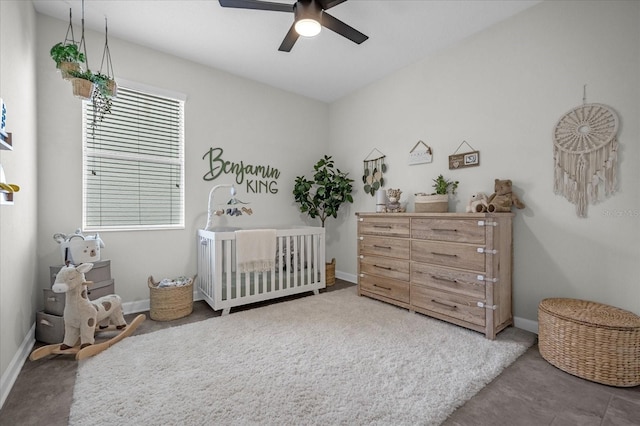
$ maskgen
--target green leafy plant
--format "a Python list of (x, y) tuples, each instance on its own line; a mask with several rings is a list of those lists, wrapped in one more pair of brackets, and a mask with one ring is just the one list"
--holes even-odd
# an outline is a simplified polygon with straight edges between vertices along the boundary
[(89, 70), (84, 71), (80, 70), (81, 71), (73, 70), (69, 70), (69, 75), (74, 78), (79, 78), (91, 81), (92, 83), (94, 78), (94, 74)]
[(74, 44), (64, 44), (61, 42), (59, 42), (50, 49), (50, 56), (56, 63), (58, 65), (63, 62), (81, 63), (85, 63), (85, 55), (79, 51), (77, 46)]
[(340, 206), (345, 202), (353, 203), (352, 190), (352, 184), (353, 180), (347, 177), (348, 174), (343, 172), (336, 168), (331, 156), (326, 155), (314, 165), (314, 174), (312, 180), (302, 176), (296, 177), (294, 187), (293, 194), (301, 212), (306, 213), (312, 218), (320, 218), (323, 228), (325, 225), (325, 220), (329, 217), (336, 218)]
[(448, 193), (455, 194), (457, 188), (459, 184), (459, 181), (453, 181), (445, 179), (441, 173), (436, 179), (433, 179), (434, 183), (433, 187), (436, 189), (435, 194), (443, 195)]
[(110, 84), (112, 84), (113, 79), (106, 75), (99, 73), (92, 75), (91, 80), (96, 86), (96, 89), (101, 93), (103, 97), (107, 98), (111, 98), (113, 95), (113, 91), (110, 87)]
[(93, 108), (92, 125), (94, 127), (104, 119), (105, 114), (111, 113), (113, 92), (109, 85), (111, 78), (101, 73), (93, 74), (90, 70), (82, 71), (75, 71), (69, 71), (69, 75), (74, 78), (79, 78), (87, 80), (93, 83), (94, 87), (91, 99)]

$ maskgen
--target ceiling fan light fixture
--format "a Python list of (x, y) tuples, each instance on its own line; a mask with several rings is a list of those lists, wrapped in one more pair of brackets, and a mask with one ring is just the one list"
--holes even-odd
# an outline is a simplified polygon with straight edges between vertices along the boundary
[(319, 34), (321, 30), (321, 25), (318, 21), (308, 18), (298, 20), (295, 24), (295, 29), (297, 33), (301, 36), (306, 37), (313, 37)]

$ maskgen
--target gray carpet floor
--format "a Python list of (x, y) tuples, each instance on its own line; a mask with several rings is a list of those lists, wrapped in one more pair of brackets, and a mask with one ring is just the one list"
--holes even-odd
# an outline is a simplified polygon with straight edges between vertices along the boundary
[[(537, 345), (533, 345), (529, 350), (492, 382), (454, 412), (443, 424), (450, 426), (515, 425), (532, 426), (542, 425), (559, 426), (619, 425), (640, 426), (640, 386), (629, 388), (618, 388), (598, 384), (569, 375), (547, 363), (539, 354)], [(67, 425), (78, 363), (72, 357), (56, 356), (34, 361), (26, 361), (11, 391), (0, 412), (0, 425), (61, 425)], [(135, 334), (149, 333), (161, 329), (218, 316), (221, 312), (214, 312), (205, 302), (194, 302), (194, 312), (185, 318), (166, 322), (159, 322), (148, 319), (136, 330)], [(325, 291), (333, 291), (355, 285), (338, 279), (335, 285)], [(232, 310), (252, 309), (270, 302), (266, 302)], [(131, 320), (136, 315), (127, 315), (127, 321)], [(108, 407), (96, 407), (96, 409), (108, 409)], [(300, 295), (285, 299), (306, 296)]]

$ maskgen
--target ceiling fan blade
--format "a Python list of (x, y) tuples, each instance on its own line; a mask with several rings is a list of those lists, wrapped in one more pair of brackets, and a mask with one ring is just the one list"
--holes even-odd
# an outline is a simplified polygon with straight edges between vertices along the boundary
[(368, 36), (360, 32), (336, 18), (332, 16), (325, 12), (323, 12), (322, 16), (322, 20), (321, 25), (345, 37), (358, 44), (360, 44), (368, 39)]
[(281, 44), (278, 50), (285, 52), (290, 52), (299, 37), (299, 35), (295, 29), (295, 22), (290, 28), (284, 39)]
[(264, 1), (254, 0), (219, 0), (220, 7), (238, 8), (245, 9), (266, 10), (271, 11), (294, 12), (294, 5), (292, 4), (276, 3)]
[(326, 10), (338, 5), (348, 0), (318, 0), (322, 7), (322, 9)]

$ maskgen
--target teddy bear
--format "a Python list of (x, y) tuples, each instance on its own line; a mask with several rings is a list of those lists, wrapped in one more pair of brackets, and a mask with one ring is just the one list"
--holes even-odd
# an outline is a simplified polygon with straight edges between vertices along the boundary
[(470, 200), (466, 208), (466, 212), (470, 213), (471, 212), (478, 212), (476, 213), (486, 212), (488, 207), (488, 199), (487, 195), (483, 192), (478, 192), (471, 195)]
[(406, 211), (401, 205), (399, 201), (402, 193), (401, 189), (387, 189), (387, 196), (389, 201), (386, 206), (386, 212), (393, 213), (400, 213)]
[(525, 204), (518, 198), (516, 194), (512, 192), (512, 181), (507, 179), (508, 180), (495, 179), (494, 190), (495, 192), (489, 197), (487, 211), (492, 213), (495, 212), (510, 212), (513, 204), (519, 209), (525, 208)]

